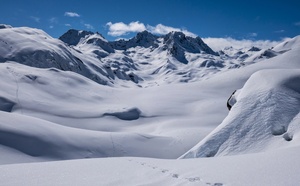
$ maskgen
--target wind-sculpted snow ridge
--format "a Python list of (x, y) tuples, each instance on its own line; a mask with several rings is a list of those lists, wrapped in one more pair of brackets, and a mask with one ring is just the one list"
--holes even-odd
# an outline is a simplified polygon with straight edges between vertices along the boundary
[(233, 106), (228, 115), (220, 125), (210, 134), (186, 154), (181, 158), (206, 157), (231, 155), (262, 152), (279, 148), (286, 148), (290, 146), (299, 145), (300, 126), (298, 127), (300, 115), (300, 70), (290, 70), (279, 69), (275, 70), (263, 70), (253, 74), (241, 90), (237, 91), (235, 96), (236, 102)]
[(300, 48), (300, 36), (295, 36), (297, 37), (287, 39), (283, 42), (277, 45), (272, 49), (275, 51), (281, 53), (283, 53), (292, 49)]

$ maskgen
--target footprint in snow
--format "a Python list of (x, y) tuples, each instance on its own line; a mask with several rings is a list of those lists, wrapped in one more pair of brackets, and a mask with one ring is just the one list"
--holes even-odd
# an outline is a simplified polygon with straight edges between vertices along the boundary
[(189, 181), (192, 182), (196, 182), (201, 181), (200, 177), (194, 177), (192, 178), (185, 178)]
[(224, 184), (222, 183), (206, 183), (207, 185), (214, 186), (224, 186)]
[(168, 172), (170, 170), (164, 169), (162, 169), (161, 172), (164, 173)]
[(172, 177), (175, 178), (179, 178), (179, 174), (172, 174)]

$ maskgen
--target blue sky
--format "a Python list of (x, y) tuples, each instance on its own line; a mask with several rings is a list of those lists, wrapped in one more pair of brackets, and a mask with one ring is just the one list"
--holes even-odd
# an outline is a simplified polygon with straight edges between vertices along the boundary
[(42, 29), (54, 37), (58, 37), (71, 28), (82, 30), (86, 30), (97, 31), (109, 40), (114, 40), (118, 38), (128, 38), (133, 36), (138, 32), (145, 29), (157, 34), (163, 34), (171, 30), (180, 30), (192, 35), (197, 35), (201, 37), (215, 37), (219, 38), (230, 37), (236, 39), (267, 40), (280, 40), (285, 37), (293, 37), (300, 34), (300, 0), (276, 0), (272, 1), (254, 0), (247, 1), (229, 0), (138, 0), (86, 0), (82, 1), (76, 0), (53, 0), (49, 1), (39, 0), (0, 0), (1, 5), (0, 18), (0, 23), (15, 26), (28, 26)]

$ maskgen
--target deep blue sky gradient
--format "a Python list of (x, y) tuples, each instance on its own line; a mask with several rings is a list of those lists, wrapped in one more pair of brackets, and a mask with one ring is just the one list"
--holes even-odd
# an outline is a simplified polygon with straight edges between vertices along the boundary
[[(134, 21), (138, 21), (147, 25), (153, 26), (160, 24), (177, 28), (184, 28), (193, 33), (202, 37), (231, 37), (236, 39), (271, 40), (279, 40), (285, 37), (293, 37), (300, 34), (300, 0), (276, 0), (272, 1), (256, 0), (247, 1), (229, 0), (145, 0), (108, 0), (104, 1), (88, 0), (81, 1), (77, 0), (53, 0), (49, 1), (39, 0), (0, 0), (1, 9), (0, 12), (0, 23), (15, 26), (28, 26), (42, 29), (54, 37), (58, 37), (71, 28), (85, 30), (98, 31), (109, 40), (113, 40), (117, 38), (107, 35), (108, 29), (106, 25), (107, 22), (123, 22), (127, 24)], [(81, 17), (70, 17), (64, 16), (65, 12), (77, 12)], [(94, 29), (88, 29), (85, 24), (93, 25)], [(133, 33), (122, 37), (131, 37), (137, 33)], [(69, 24), (72, 26), (65, 26)]]

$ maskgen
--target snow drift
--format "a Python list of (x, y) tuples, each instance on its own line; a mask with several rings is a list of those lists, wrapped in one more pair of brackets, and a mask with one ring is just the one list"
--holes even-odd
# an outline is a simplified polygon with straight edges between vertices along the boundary
[(265, 70), (254, 73), (245, 84), (236, 97), (237, 102), (233, 106), (227, 117), (224, 120), (216, 129), (191, 150), (182, 157), (184, 158), (220, 156), (242, 154), (267, 151), (269, 149), (273, 150), (277, 148), (284, 148), (294, 144), (299, 145), (300, 135), (300, 129), (297, 125), (300, 117), (300, 70), (283, 70)]

